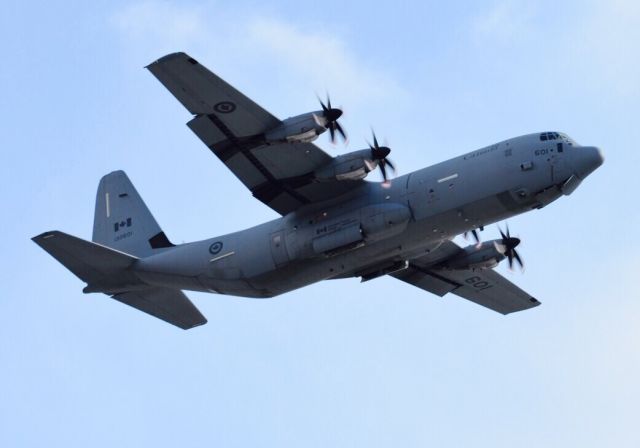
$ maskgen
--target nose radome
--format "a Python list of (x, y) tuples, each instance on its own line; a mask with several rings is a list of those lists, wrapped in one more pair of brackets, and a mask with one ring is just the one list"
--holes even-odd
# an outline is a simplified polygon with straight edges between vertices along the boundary
[(575, 173), (579, 178), (583, 179), (594, 171), (603, 164), (604, 158), (601, 150), (596, 147), (581, 147), (575, 152), (576, 158), (574, 165)]

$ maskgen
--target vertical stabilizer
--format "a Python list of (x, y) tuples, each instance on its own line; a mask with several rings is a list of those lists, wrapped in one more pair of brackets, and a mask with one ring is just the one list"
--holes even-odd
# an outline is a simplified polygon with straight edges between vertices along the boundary
[(122, 171), (115, 171), (104, 176), (101, 180), (98, 188), (94, 218), (93, 241), (98, 243), (138, 257), (145, 257), (151, 255), (159, 249), (173, 246), (168, 239), (141, 198), (126, 174)]

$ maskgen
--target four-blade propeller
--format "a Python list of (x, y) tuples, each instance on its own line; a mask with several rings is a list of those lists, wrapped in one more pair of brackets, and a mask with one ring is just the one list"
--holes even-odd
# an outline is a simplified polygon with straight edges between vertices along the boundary
[(502, 238), (500, 242), (497, 247), (508, 259), (509, 268), (512, 269), (513, 268), (514, 260), (518, 263), (521, 269), (525, 268), (524, 267), (522, 260), (515, 248), (520, 244), (521, 240), (515, 237), (511, 237), (508, 225), (506, 227), (506, 235), (499, 226), (498, 228)]
[(346, 133), (337, 120), (342, 116), (343, 112), (340, 108), (332, 108), (330, 98), (327, 93), (327, 104), (325, 105), (322, 100), (318, 97), (318, 101), (320, 102), (323, 111), (322, 116), (325, 122), (325, 127), (329, 130), (330, 134), (330, 138), (331, 142), (335, 144), (335, 137), (336, 131), (341, 135), (344, 141), (346, 141), (347, 137)]

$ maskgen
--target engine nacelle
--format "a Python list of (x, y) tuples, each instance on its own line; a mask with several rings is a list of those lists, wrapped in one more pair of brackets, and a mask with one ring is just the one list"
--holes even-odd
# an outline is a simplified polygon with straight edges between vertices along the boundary
[(358, 180), (363, 178), (376, 167), (376, 164), (370, 160), (371, 154), (371, 150), (365, 149), (334, 157), (330, 163), (319, 169), (315, 173), (315, 178), (320, 181), (347, 180)]
[(495, 267), (501, 261), (506, 257), (498, 248), (499, 240), (493, 241), (483, 242), (480, 246), (471, 245), (464, 248), (454, 257), (443, 262), (441, 266), (446, 269), (457, 270), (488, 269)]
[(310, 142), (314, 140), (321, 134), (326, 131), (321, 119), (322, 111), (307, 113), (285, 119), (282, 124), (271, 130), (265, 133), (265, 140), (269, 143), (281, 143), (286, 142), (290, 143), (305, 142)]

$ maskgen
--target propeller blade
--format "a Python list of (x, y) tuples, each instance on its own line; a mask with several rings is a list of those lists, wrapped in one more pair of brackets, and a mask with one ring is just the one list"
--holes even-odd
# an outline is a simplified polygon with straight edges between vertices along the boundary
[(317, 95), (316, 95), (319, 102), (322, 108), (324, 114), (326, 117), (326, 111), (327, 113), (328, 109), (324, 103), (323, 102), (321, 98)]
[(517, 251), (513, 250), (513, 255), (517, 261), (520, 266), (521, 269), (524, 269), (524, 265), (522, 260), (519, 255)]
[(394, 172), (394, 173), (396, 172), (396, 168), (395, 167), (389, 158), (385, 158), (386, 163)]
[(386, 164), (385, 159), (381, 159), (379, 164), (383, 177), (385, 183), (388, 179), (386, 168)]
[(346, 133), (341, 126), (336, 120), (335, 122), (335, 126), (338, 131), (346, 142), (347, 139), (347, 137)]
[[(468, 239), (468, 234), (471, 233), (475, 242), (478, 247), (481, 243), (481, 239), (479, 233), (482, 229), (481, 228), (479, 229), (472, 229), (468, 231), (465, 231), (464, 234), (465, 239)], [(498, 249), (498, 242), (494, 242), (495, 247), (496, 245), (496, 250), (501, 251), (499, 247)], [(503, 248), (502, 252), (504, 252)]]

